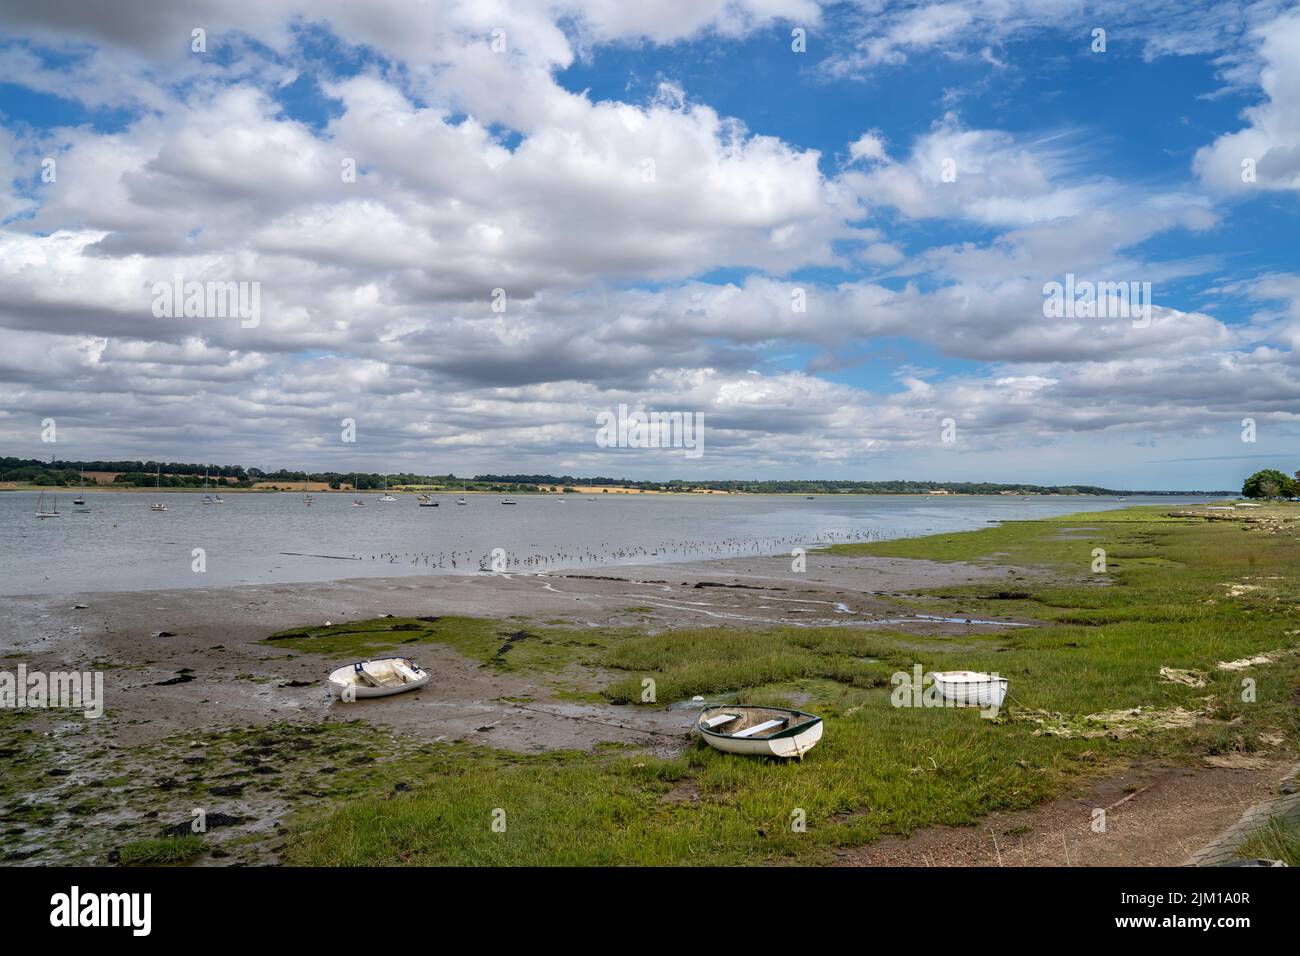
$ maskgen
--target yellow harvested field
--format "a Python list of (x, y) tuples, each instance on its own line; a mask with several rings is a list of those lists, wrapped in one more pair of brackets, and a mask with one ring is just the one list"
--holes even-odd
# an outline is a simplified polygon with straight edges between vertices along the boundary
[[(253, 488), (257, 490), (270, 490), (277, 489), (312, 492), (332, 490), (327, 482), (313, 481), (262, 481), (254, 483)], [(351, 483), (343, 483), (342, 490), (351, 490)]]

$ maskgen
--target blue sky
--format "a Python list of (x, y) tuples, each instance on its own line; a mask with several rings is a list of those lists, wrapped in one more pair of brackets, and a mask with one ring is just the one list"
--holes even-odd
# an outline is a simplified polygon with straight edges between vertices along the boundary
[[(1300, 212), (1300, 11), (1281, 1), (1210, 4), (1195, 18), (1174, 2), (1077, 4), (1066, 0), (847, 2), (720, 0), (630, 7), (605, 0), (409, 5), (142, 3), (116, 18), (71, 0), (57, 12), (15, 7), (0, 34), (0, 242), (4, 242), (0, 441), (10, 454), (40, 454), (37, 422), (56, 414), (66, 423), (67, 457), (190, 458), (274, 466), (624, 474), (632, 477), (827, 476), (1095, 483), (1126, 487), (1232, 488), (1254, 467), (1297, 468)], [(594, 415), (619, 403), (704, 415), (710, 454), (596, 446)], [(262, 314), (252, 327), (211, 315), (159, 319), (149, 311), (152, 284), (180, 273), (202, 282), (257, 282)], [(1095, 282), (1151, 282), (1153, 311), (1146, 325), (1113, 316), (1046, 319), (1042, 288), (1070, 273)], [(337, 421), (357, 419), (359, 442), (340, 446)], [(807, 30), (807, 52), (791, 51), (792, 29)], [(955, 443), (938, 438), (945, 419), (958, 423)], [(191, 50), (193, 27), (206, 29), (206, 50)], [(494, 288), (508, 290), (507, 311), (493, 310)], [(1097, 26), (1107, 30), (1105, 51), (1089, 48)]]

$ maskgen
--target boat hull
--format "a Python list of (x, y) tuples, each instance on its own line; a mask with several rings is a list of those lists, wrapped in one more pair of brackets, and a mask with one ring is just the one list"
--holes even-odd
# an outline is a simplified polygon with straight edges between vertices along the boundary
[(705, 741), (713, 748), (723, 752), (751, 755), (779, 757), (784, 759), (800, 758), (821, 739), (824, 727), (822, 722), (818, 721), (810, 727), (789, 738), (771, 739), (738, 739), (720, 735), (703, 734)]
[(358, 662), (363, 664), (382, 665), (392, 661), (401, 661), (414, 669), (418, 676), (414, 679), (391, 685), (371, 686), (355, 682), (351, 677), (355, 664), (345, 665), (334, 670), (330, 674), (327, 683), (332, 697), (338, 699), (350, 696), (359, 699), (386, 697), (418, 689), (426, 685), (431, 680), (431, 674), (409, 660), (404, 658), (387, 658)]
[(1008, 684), (1007, 679), (983, 674), (971, 674), (963, 672), (951, 673), (942, 672), (933, 674), (935, 685), (943, 699), (959, 706), (977, 707), (983, 709), (1000, 708), (1005, 700)]

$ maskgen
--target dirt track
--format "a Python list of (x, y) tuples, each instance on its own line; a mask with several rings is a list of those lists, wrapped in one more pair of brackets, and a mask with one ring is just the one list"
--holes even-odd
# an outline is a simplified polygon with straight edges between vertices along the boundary
[[(1276, 761), (1252, 768), (1143, 766), (1081, 786), (1076, 792), (1030, 810), (992, 814), (973, 827), (937, 827), (918, 831), (906, 839), (892, 837), (836, 854), (839, 866), (1177, 866), (1235, 822), (1249, 806), (1276, 794), (1277, 784), (1295, 769), (1292, 761)], [(1105, 809), (1105, 832), (1095, 830), (1094, 811)]]

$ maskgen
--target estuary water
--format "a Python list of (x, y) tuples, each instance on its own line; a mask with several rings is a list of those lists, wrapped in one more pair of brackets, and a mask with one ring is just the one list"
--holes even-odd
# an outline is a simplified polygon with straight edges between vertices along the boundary
[[(397, 495), (397, 502), (383, 502), (375, 492), (362, 494), (363, 507), (353, 506), (353, 493), (315, 494), (313, 505), (305, 506), (301, 495), (288, 493), (229, 493), (221, 505), (204, 504), (200, 493), (85, 492), (87, 511), (77, 512), (73, 490), (55, 495), (59, 517), (36, 518), (37, 491), (0, 493), (0, 594), (8, 595), (321, 581), (360, 577), (432, 574), (473, 574), (492, 569), (520, 572), (597, 569), (622, 564), (644, 564), (790, 552), (794, 548), (979, 528), (991, 521), (1044, 517), (1148, 503), (1176, 506), (1209, 499), (1185, 497), (1080, 498), (987, 496), (897, 496), (631, 495), (519, 495), (507, 506), (500, 495), (470, 494), (462, 507), (454, 494), (434, 495), (439, 507), (418, 507), (414, 495)], [(150, 501), (166, 501), (166, 512), (151, 512)]]

